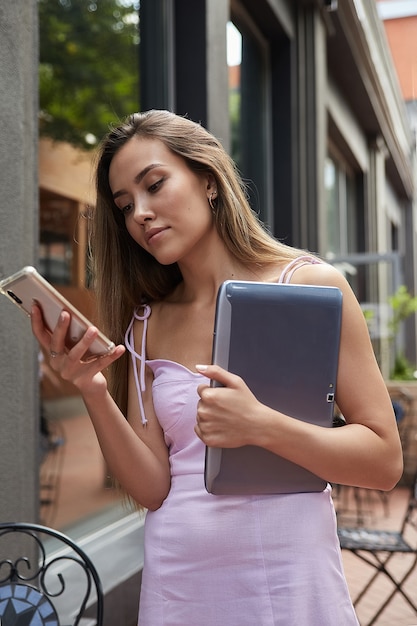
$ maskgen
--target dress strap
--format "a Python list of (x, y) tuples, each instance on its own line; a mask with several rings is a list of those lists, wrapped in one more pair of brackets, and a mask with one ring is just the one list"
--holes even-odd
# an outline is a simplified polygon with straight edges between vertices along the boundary
[(311, 255), (303, 255), (292, 260), (283, 270), (279, 278), (278, 283), (290, 283), (293, 275), (296, 270), (305, 265), (314, 264), (322, 264), (323, 262), (318, 258)]
[[(151, 313), (151, 307), (148, 305), (144, 305), (135, 309), (131, 320), (125, 334), (125, 345), (131, 356), (136, 387), (141, 415), (141, 420), (143, 425), (147, 425), (147, 420), (144, 409), (142, 393), (146, 390), (145, 370), (146, 362), (146, 342), (148, 319)], [(140, 354), (136, 352), (134, 342), (134, 324), (136, 320), (144, 322), (142, 335), (141, 350)], [(143, 311), (143, 315), (139, 315), (139, 311), (142, 307)], [(139, 375), (136, 360), (139, 360)]]

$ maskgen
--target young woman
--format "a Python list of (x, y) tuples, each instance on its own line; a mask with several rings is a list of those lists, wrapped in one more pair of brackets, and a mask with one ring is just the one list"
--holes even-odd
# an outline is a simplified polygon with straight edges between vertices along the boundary
[[(109, 468), (127, 493), (146, 510), (145, 559), (140, 602), (139, 626), (278, 626), (348, 626), (357, 624), (343, 573), (330, 485), (322, 492), (264, 496), (214, 496), (205, 491), (203, 475), (205, 445), (231, 447), (254, 443), (307, 468), (327, 481), (386, 490), (394, 486), (402, 473), (402, 453), (390, 399), (376, 362), (361, 309), (343, 276), (316, 257), (277, 242), (264, 229), (248, 205), (245, 189), (234, 165), (218, 141), (201, 126), (167, 111), (151, 111), (131, 116), (104, 139), (97, 165), (97, 191), (92, 246), (101, 329), (118, 344), (112, 354), (86, 363), (82, 358), (98, 331), (93, 326), (69, 353), (63, 348), (70, 315), (64, 311), (52, 336), (45, 330), (40, 309), (33, 307), (33, 330), (43, 348), (51, 353), (52, 369), (76, 385), (84, 399)], [(348, 424), (342, 428), (329, 429), (307, 424), (265, 406), (256, 399), (241, 378), (210, 364), (216, 295), (220, 284), (227, 279), (337, 286), (343, 291), (341, 344), (336, 401)], [(220, 381), (223, 387), (209, 388), (210, 380)]]

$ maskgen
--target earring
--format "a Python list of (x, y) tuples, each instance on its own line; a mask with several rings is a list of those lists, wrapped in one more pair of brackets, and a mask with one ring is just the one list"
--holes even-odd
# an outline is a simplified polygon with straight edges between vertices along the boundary
[(216, 206), (214, 204), (213, 200), (215, 200), (217, 196), (217, 192), (215, 189), (210, 195), (208, 199), (208, 202), (213, 213), (214, 214), (216, 210)]

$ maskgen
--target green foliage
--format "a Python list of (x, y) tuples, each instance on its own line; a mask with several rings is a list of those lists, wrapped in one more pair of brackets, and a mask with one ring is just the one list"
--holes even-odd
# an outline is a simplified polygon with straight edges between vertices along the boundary
[(410, 294), (406, 286), (402, 285), (398, 288), (396, 293), (391, 296), (388, 301), (391, 306), (393, 311), (393, 315), (389, 323), (389, 328), (391, 335), (395, 336), (398, 333), (401, 323), (411, 315), (417, 311), (417, 297)]
[(372, 322), (374, 318), (374, 311), (370, 309), (363, 309), (363, 314), (365, 318), (366, 322), (368, 326), (369, 327)]
[[(398, 289), (396, 293), (389, 298), (389, 303), (392, 308), (393, 314), (388, 326), (392, 339), (394, 339), (398, 333), (402, 322), (417, 311), (417, 297), (411, 295), (408, 291), (406, 286), (402, 285)], [(393, 370), (390, 377), (395, 380), (415, 380), (414, 372), (416, 368), (408, 360), (402, 352), (398, 352), (395, 356), (395, 361)]]
[(390, 378), (393, 380), (415, 380), (414, 371), (415, 373), (415, 368), (405, 356), (403, 353), (398, 353), (395, 357), (394, 367), (391, 373)]
[(38, 0), (39, 14), (40, 44), (39, 85), (40, 93), (40, 134), (84, 148), (89, 148), (106, 133), (110, 124), (138, 109), (139, 100), (138, 73), (139, 56), (138, 11), (139, 0)]

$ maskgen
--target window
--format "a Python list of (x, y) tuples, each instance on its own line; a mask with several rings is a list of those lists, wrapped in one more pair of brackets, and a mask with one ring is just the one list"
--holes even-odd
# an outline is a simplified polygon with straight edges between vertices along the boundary
[(231, 127), (231, 153), (248, 185), (251, 206), (260, 216), (263, 221), (267, 222), (271, 212), (270, 188), (271, 182), (270, 169), (271, 165), (270, 152), (270, 112), (268, 72), (269, 48), (266, 41), (254, 23), (242, 11), (227, 27), (229, 79), (229, 111)]
[[(91, 167), (94, 154), (91, 150), (108, 130), (110, 125), (139, 108), (139, 47), (138, 14), (139, 4), (138, 0), (109, 0), (105, 2), (56, 1), (38, 0), (40, 53), (39, 66), (40, 135), (39, 150), (40, 224), (38, 266), (43, 275), (89, 319), (95, 319), (94, 295), (88, 289), (87, 249), (88, 245), (86, 207), (94, 201)], [(127, 513), (119, 510), (121, 494), (108, 484), (107, 471), (87, 412), (76, 389), (58, 378), (49, 370), (47, 357), (41, 362), (42, 436), (42, 450), (40, 470), (40, 516), (43, 522), (61, 528), (78, 523), (83, 519), (95, 518), (109, 508), (120, 516)]]
[(325, 170), (324, 174), (326, 197), (326, 231), (325, 252), (328, 257), (343, 256), (357, 251), (357, 222), (356, 189), (355, 179), (352, 173), (339, 162), (329, 156), (325, 160)]
[(39, 268), (44, 277), (55, 285), (61, 285), (70, 286), (73, 282), (72, 278), (73, 270), (73, 237), (75, 226), (74, 220), (77, 213), (77, 204), (69, 199), (42, 191), (41, 196), (40, 227)]
[(240, 160), (240, 134), (241, 92), (241, 72), (242, 50), (242, 35), (233, 23), (229, 22), (227, 25), (227, 58), (229, 77), (229, 110), (231, 130), (231, 155), (237, 164)]

